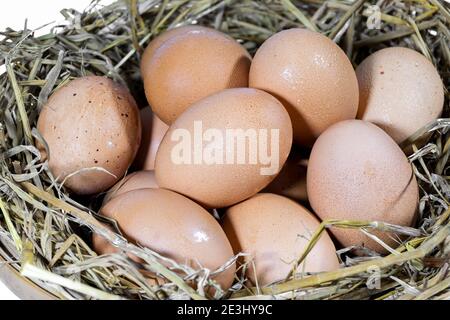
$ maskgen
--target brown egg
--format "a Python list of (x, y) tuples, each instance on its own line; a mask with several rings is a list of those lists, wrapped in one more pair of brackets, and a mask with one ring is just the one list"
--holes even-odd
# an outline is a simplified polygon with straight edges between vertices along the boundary
[(243, 88), (227, 89), (208, 97), (193, 105), (174, 122), (165, 136), (157, 153), (155, 169), (158, 186), (181, 193), (210, 208), (217, 208), (229, 206), (256, 194), (273, 180), (286, 160), (292, 144), (292, 128), (288, 114), (280, 102), (267, 93), (256, 89)]
[(109, 201), (113, 198), (121, 194), (131, 191), (140, 189), (153, 188), (158, 188), (155, 177), (154, 171), (139, 171), (130, 174), (120, 181), (115, 184), (108, 192), (104, 197), (103, 204)]
[(306, 177), (307, 168), (306, 163), (299, 153), (292, 152), (278, 175), (262, 192), (272, 193), (284, 196), (297, 201), (304, 202), (308, 200), (307, 196)]
[[(100, 210), (100, 214), (113, 219), (117, 222), (124, 235), (128, 240), (151, 249), (182, 264), (186, 264), (198, 270), (200, 265), (213, 271), (220, 267), (233, 257), (233, 252), (230, 244), (224, 232), (218, 222), (204, 209), (192, 201), (172, 191), (160, 189), (140, 189), (121, 194), (113, 198)], [(226, 290), (230, 287), (234, 279), (235, 267), (233, 266), (213, 278)], [(109, 242), (100, 236), (94, 235), (93, 244), (96, 251), (100, 254), (115, 252), (116, 250)]]
[(177, 117), (193, 103), (205, 97), (224, 89), (238, 87), (248, 87), (248, 75), (251, 59), (245, 48), (232, 38), (216, 30), (199, 26), (189, 26), (175, 29), (164, 33), (151, 42), (142, 58), (141, 71), (143, 77), (146, 96), (151, 107), (161, 120), (168, 124), (172, 123)]
[[(308, 166), (307, 179), (307, 188), (310, 204), (319, 217), (323, 220), (330, 219), (368, 221), (382, 221), (403, 226), (409, 226), (413, 224), (418, 203), (418, 186), (409, 161), (397, 144), (382, 130), (373, 124), (359, 120), (347, 120), (334, 125), (327, 130), (319, 137), (312, 150)], [(371, 249), (381, 252), (385, 251), (381, 246), (358, 230), (334, 228), (330, 230), (344, 246), (363, 245)], [(386, 233), (375, 232), (385, 243), (391, 246), (396, 246), (395, 241)]]
[(332, 41), (321, 34), (302, 29), (290, 29), (277, 33), (264, 42), (257, 52), (252, 63), (249, 78), (249, 86), (267, 91), (279, 99), (286, 107), (292, 120), (294, 131), (294, 139), (298, 144), (310, 146), (321, 133), (331, 125), (342, 120), (355, 118), (358, 106), (358, 85), (355, 73), (349, 60), (343, 51)]
[(154, 170), (155, 159), (156, 157), (156, 153), (163, 138), (169, 127), (163, 122), (154, 114), (152, 113), (151, 108), (147, 107), (140, 110), (142, 125), (142, 141), (135, 160), (134, 164), (138, 169), (143, 170)]
[[(152, 61), (154, 55), (157, 49), (162, 46), (165, 42), (173, 37), (184, 34), (190, 32), (196, 32), (196, 31), (204, 28), (210, 30), (206, 28), (201, 26), (193, 25), (185, 25), (187, 26), (178, 27), (171, 29), (166, 30), (153, 39), (148, 45), (145, 50), (141, 58), (141, 64), (140, 66), (141, 70), (147, 70)], [(147, 76), (143, 72), (142, 77)]]
[[(105, 77), (91, 76), (76, 79), (70, 82), (52, 94), (39, 116), (37, 128), (49, 146), (49, 167), (54, 176), (61, 181), (65, 180), (65, 186), (78, 194), (93, 194), (101, 192), (109, 188), (123, 176), (133, 160), (139, 147), (141, 136), (141, 129), (139, 111), (133, 98), (126, 88)], [(103, 172), (93, 168), (102, 168)]]
[[(314, 233), (319, 227), (319, 221), (304, 207), (289, 199), (275, 194), (263, 193), (255, 196), (228, 209), (224, 217), (223, 226), (236, 254), (240, 252), (249, 254), (244, 260), (253, 261), (255, 268), (250, 262), (247, 275), (252, 282), (263, 286), (286, 278), (293, 267), (295, 262), (302, 254), (307, 247)], [(339, 263), (336, 254), (336, 248), (326, 232), (321, 235), (319, 240), (302, 264), (297, 268), (297, 272), (318, 272), (335, 270), (339, 268)]]
[(356, 71), (359, 83), (360, 93), (360, 100), (358, 118), (371, 122), (379, 126), (393, 138), (399, 144), (408, 138), (421, 128), (441, 115), (444, 103), (444, 87), (441, 79), (435, 67), (425, 56), (411, 49), (398, 47), (393, 47), (381, 50), (371, 55), (360, 64)]

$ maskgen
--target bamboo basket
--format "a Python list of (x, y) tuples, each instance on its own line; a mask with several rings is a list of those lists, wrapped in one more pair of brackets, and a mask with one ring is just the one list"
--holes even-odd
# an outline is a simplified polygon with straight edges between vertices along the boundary
[[(36, 36), (34, 30), (3, 30), (0, 42), (0, 64), (3, 68), (0, 79), (0, 277), (19, 297), (26, 299), (360, 299), (450, 299), (449, 257), (450, 253), (450, 168), (449, 164), (450, 148), (448, 89), (450, 74), (450, 17), (449, 2), (442, 0), (303, 0), (219, 0), (132, 0), (119, 1), (107, 6), (96, 0), (82, 13), (68, 8), (61, 11), (66, 21), (65, 25), (55, 26), (51, 34)], [(379, 256), (369, 252), (355, 257), (347, 248), (338, 251), (343, 267), (337, 271), (290, 278), (267, 287), (250, 288), (241, 276), (237, 276), (235, 285), (227, 292), (217, 289), (212, 297), (205, 288), (214, 285), (205, 270), (193, 270), (161, 256), (157, 252), (128, 243), (123, 237), (103, 226), (96, 217), (101, 198), (71, 198), (59, 181), (55, 181), (34, 145), (41, 138), (35, 128), (39, 110), (53, 91), (75, 77), (92, 74), (105, 75), (128, 86), (141, 106), (146, 104), (139, 72), (140, 53), (149, 41), (164, 30), (186, 24), (199, 24), (219, 29), (237, 39), (253, 54), (261, 43), (275, 32), (292, 27), (302, 27), (323, 33), (341, 46), (355, 66), (371, 53), (384, 47), (401, 46), (417, 50), (430, 59), (439, 71), (446, 88), (445, 108), (442, 118), (420, 130), (401, 146), (408, 155), (420, 186), (420, 218), (412, 229), (388, 225), (373, 221), (324, 221), (313, 237), (308, 248), (299, 258), (299, 262), (305, 258), (320, 234), (327, 228), (351, 228), (390, 231), (407, 235), (402, 244), (387, 256)], [(90, 248), (90, 236), (92, 232), (101, 234), (122, 250), (142, 258), (144, 262), (139, 268), (124, 253), (98, 257)], [(149, 283), (142, 274), (142, 268), (155, 273), (167, 281), (159, 285)], [(187, 284), (188, 280), (198, 283), (195, 290)]]

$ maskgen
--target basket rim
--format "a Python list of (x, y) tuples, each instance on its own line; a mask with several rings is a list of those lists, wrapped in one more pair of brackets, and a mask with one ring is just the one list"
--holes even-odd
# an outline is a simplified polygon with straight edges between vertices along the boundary
[(12, 265), (7, 262), (2, 253), (0, 253), (0, 281), (15, 295), (19, 298), (23, 300), (58, 300), (58, 297), (46, 289), (40, 286), (34, 282), (32, 280), (21, 275), (19, 271)]

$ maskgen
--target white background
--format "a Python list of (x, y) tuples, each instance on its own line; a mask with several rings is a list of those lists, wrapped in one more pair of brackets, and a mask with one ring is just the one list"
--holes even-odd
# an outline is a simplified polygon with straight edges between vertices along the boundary
[[(2, 1), (2, 7), (0, 11), (0, 30), (4, 30), (6, 27), (10, 27), (19, 30), (23, 29), (25, 19), (28, 19), (28, 29), (35, 29), (50, 22), (56, 21), (57, 22), (64, 20), (59, 11), (64, 8), (74, 8), (81, 11), (91, 3), (91, 0), (12, 0), (10, 1)], [(13, 299), (18, 299), (15, 295), (0, 282), (0, 300)], [(102, 3), (106, 4), (112, 2), (111, 0), (103, 0)], [(45, 32), (45, 30), (49, 30), (48, 27), (37, 33)]]

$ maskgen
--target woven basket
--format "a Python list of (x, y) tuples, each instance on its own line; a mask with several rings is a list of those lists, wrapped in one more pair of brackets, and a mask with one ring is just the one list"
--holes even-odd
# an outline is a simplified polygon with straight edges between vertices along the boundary
[[(261, 43), (275, 32), (292, 27), (309, 28), (325, 34), (340, 45), (356, 65), (370, 53), (388, 46), (410, 47), (428, 56), (436, 66), (448, 89), (450, 58), (450, 16), (447, 2), (441, 0), (399, 1), (352, 0), (336, 1), (312, 0), (303, 1), (193, 0), (143, 0), (139, 1), (119, 1), (106, 7), (96, 2), (83, 13), (72, 10), (62, 11), (70, 25), (56, 28), (52, 34), (36, 38), (31, 31), (6, 30), (0, 44), (1, 53), (0, 63), (7, 67), (0, 77), (0, 279), (20, 297), (27, 299), (114, 299), (121, 298), (144, 299), (203, 298), (204, 294), (189, 287), (178, 277), (169, 274), (167, 284), (160, 288), (152, 290), (140, 283), (134, 266), (125, 256), (101, 259), (89, 250), (90, 231), (99, 232), (122, 248), (137, 250), (118, 235), (104, 229), (94, 216), (101, 199), (72, 199), (58, 183), (53, 184), (46, 167), (41, 165), (34, 144), (39, 135), (34, 129), (40, 108), (50, 93), (73, 77), (89, 74), (106, 75), (119, 82), (126, 83), (142, 108), (146, 104), (139, 72), (139, 58), (143, 48), (155, 36), (166, 29), (185, 24), (198, 24), (217, 28), (239, 40), (253, 54)], [(423, 129), (402, 146), (411, 159), (421, 187), (420, 218), (416, 226), (422, 235), (407, 238), (395, 256), (371, 258), (363, 256), (346, 262), (347, 266), (338, 273), (329, 273), (307, 279), (288, 280), (258, 294), (279, 298), (336, 299), (449, 298), (449, 276), (447, 271), (450, 241), (448, 171), (449, 148), (448, 93), (443, 118)], [(379, 266), (382, 279), (380, 289), (368, 289), (366, 283), (372, 278), (363, 265), (369, 258), (372, 264)], [(255, 294), (239, 283), (224, 298)], [(153, 270), (160, 271), (165, 268), (152, 253), (141, 251), (155, 259), (147, 265)]]

